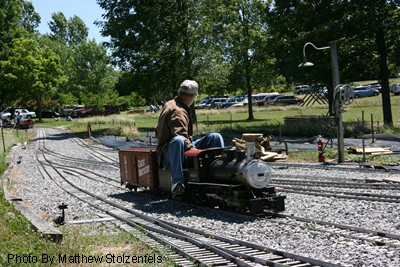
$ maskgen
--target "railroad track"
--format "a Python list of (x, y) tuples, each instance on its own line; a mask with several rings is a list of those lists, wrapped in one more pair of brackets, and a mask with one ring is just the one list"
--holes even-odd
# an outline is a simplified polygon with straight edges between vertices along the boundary
[(114, 162), (110, 162), (110, 160), (96, 156), (93, 156), (97, 159), (96, 160), (92, 160), (79, 158), (67, 156), (63, 155), (63, 154), (52, 151), (46, 148), (42, 148), (45, 150), (48, 155), (52, 155), (58, 159), (62, 159), (62, 160), (74, 163), (86, 164), (95, 165), (108, 165), (113, 168), (119, 169), (119, 165)]
[(289, 225), (295, 227), (300, 227), (307, 230), (320, 232), (327, 233), (334, 235), (338, 235), (349, 238), (364, 241), (366, 241), (379, 246), (388, 246), (393, 247), (400, 248), (400, 235), (391, 234), (382, 231), (378, 231), (360, 228), (347, 225), (306, 218), (290, 215), (281, 214), (277, 214), (276, 217), (286, 219), (291, 219), (295, 222), (290, 222), (278, 221), (277, 224), (282, 224)]
[(277, 191), (289, 193), (303, 194), (310, 195), (327, 197), (331, 197), (347, 199), (353, 199), (371, 201), (383, 202), (396, 203), (400, 203), (400, 196), (394, 195), (375, 194), (369, 193), (364, 193), (360, 192), (360, 193), (341, 191), (324, 190), (318, 189), (313, 189), (297, 187), (288, 187), (284, 188), (283, 185), (274, 185), (278, 187)]
[[(333, 178), (336, 181), (319, 181), (315, 180), (315, 177), (309, 176), (296, 176), (296, 179), (285, 179), (285, 175), (275, 175), (273, 181), (278, 190), (282, 192), (303, 194), (328, 197), (332, 197), (348, 199), (354, 199), (370, 201), (400, 203), (400, 186), (399, 184), (385, 183), (380, 182), (378, 183), (366, 183), (361, 180), (357, 182), (351, 182), (341, 179), (337, 181)], [(399, 192), (399, 194), (380, 194), (365, 192), (365, 190), (394, 191)], [(339, 188), (351, 189), (347, 191), (336, 189)], [(328, 187), (330, 189), (320, 189)], [(291, 178), (295, 178), (292, 175)]]
[[(106, 197), (100, 196), (76, 185), (70, 181), (64, 173), (65, 169), (61, 170), (59, 165), (53, 163), (48, 157), (48, 151), (44, 149), (45, 145), (44, 131), (42, 129), (39, 148), (36, 155), (37, 159), (40, 164), (43, 174), (47, 176), (61, 188), (71, 195), (88, 204), (94, 208), (125, 223), (127, 225), (135, 229), (139, 228), (148, 238), (172, 248), (175, 253), (181, 257), (177, 262), (181, 265), (193, 264), (203, 266), (217, 265), (230, 266), (339, 266), (334, 264), (300, 256), (239, 240), (225, 237), (178, 225), (150, 217), (134, 210), (128, 208), (110, 200)], [(78, 171), (73, 175), (81, 175)], [(189, 258), (190, 262), (186, 262)]]
[(398, 173), (398, 171), (393, 170), (384, 168), (384, 167), (380, 168), (376, 167), (374, 168), (370, 168), (364, 165), (358, 165), (358, 167), (352, 167), (344, 165), (330, 164), (326, 163), (320, 164), (295, 163), (289, 163), (271, 162), (270, 165), (271, 167), (276, 168), (284, 169), (289, 168), (306, 168), (321, 169), (328, 170), (330, 169), (346, 171), (352, 171), (357, 170), (358, 172), (375, 173), (379, 172), (390, 173)]
[(99, 147), (99, 145), (91, 145), (79, 138), (71, 136), (68, 132), (60, 128), (55, 128), (63, 134), (69, 137), (67, 138), (77, 145), (86, 149), (90, 151), (92, 156), (102, 162), (110, 163), (114, 163), (114, 165), (118, 166), (119, 164), (118, 160), (115, 159), (115, 157), (112, 157), (103, 153), (104, 152), (115, 154), (117, 153), (117, 149), (109, 148)]
[(273, 182), (277, 184), (278, 183), (282, 185), (292, 185), (303, 186), (326, 187), (333, 187), (357, 189), (390, 190), (400, 190), (400, 184), (384, 183), (366, 183), (361, 181), (359, 182), (344, 182), (346, 181), (339, 182), (321, 181), (311, 180), (307, 180), (311, 176), (303, 176), (304, 180), (299, 179), (293, 180), (295, 179), (285, 179), (275, 178), (278, 177), (284, 177), (284, 175), (274, 175)]

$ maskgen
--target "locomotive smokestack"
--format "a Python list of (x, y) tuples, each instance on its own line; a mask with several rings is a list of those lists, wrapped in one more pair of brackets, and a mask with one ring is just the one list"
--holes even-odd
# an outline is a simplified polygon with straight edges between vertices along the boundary
[(252, 160), (256, 151), (255, 144), (255, 142), (246, 142), (246, 149), (247, 159), (248, 161)]

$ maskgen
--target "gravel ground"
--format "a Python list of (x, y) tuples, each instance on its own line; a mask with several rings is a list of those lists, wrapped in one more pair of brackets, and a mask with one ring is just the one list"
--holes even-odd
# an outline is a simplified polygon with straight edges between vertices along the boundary
[[(82, 177), (79, 179), (71, 177), (72, 181), (79, 183), (83, 187), (95, 188), (96, 192), (136, 210), (166, 220), (192, 227), (206, 230), (221, 235), (225, 235), (258, 243), (272, 248), (347, 266), (376, 266), (389, 267), (400, 266), (400, 248), (373, 245), (367, 242), (357, 241), (335, 234), (330, 234), (302, 228), (300, 224), (291, 220), (256, 218), (227, 213), (216, 210), (189, 207), (185, 204), (167, 200), (156, 199), (144, 194), (135, 194), (120, 186), (98, 186), (99, 182)], [(287, 193), (285, 214), (293, 215), (387, 232), (400, 235), (400, 204), (330, 198)], [(39, 142), (33, 141), (28, 144), (26, 150), (17, 145), (11, 152), (15, 159), (21, 156), (21, 164), (16, 164), (12, 177), (12, 193), (19, 196), (45, 219), (51, 221), (60, 215), (58, 207), (61, 203), (67, 204), (66, 222), (96, 217), (98, 212), (67, 194), (40, 171), (36, 156)], [(46, 148), (57, 153), (78, 159), (74, 161), (58, 160), (62, 165), (78, 168), (85, 168), (119, 181), (119, 169), (112, 163), (101, 163), (96, 165), (89, 149), (68, 140), (66, 135), (56, 129), (46, 129)], [(375, 178), (386, 178), (400, 175), (395, 173), (373, 172), (362, 172), (355, 169), (350, 171), (337, 169), (319, 170), (304, 168), (283, 168), (278, 166), (273, 168), (273, 173), (290, 176), (312, 174), (321, 179), (342, 180), (361, 180)], [(118, 153), (101, 151), (101, 153), (118, 161)], [(295, 225), (279, 224), (282, 220)], [(54, 156), (48, 156), (48, 160), (54, 160)], [(400, 194), (394, 191), (390, 194)]]

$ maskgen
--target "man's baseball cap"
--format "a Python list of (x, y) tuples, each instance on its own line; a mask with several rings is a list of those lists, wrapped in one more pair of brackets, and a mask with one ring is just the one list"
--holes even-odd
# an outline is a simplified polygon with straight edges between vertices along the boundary
[(184, 80), (180, 86), (179, 91), (180, 92), (182, 92), (187, 94), (198, 95), (198, 83), (196, 81), (192, 80), (185, 80), (185, 82)]

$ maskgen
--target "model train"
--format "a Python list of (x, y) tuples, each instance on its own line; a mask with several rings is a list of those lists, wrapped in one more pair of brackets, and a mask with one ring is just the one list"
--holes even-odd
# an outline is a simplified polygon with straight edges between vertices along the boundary
[[(268, 212), (276, 213), (284, 210), (285, 206), (284, 202), (285, 196), (278, 195), (275, 189), (271, 184), (271, 169), (268, 164), (257, 158), (256, 153), (250, 156), (250, 152), (234, 148), (216, 148), (201, 150), (191, 150), (186, 152), (185, 168), (186, 186), (185, 198), (193, 203), (237, 211), (254, 215), (264, 214)], [(170, 192), (171, 186), (171, 173), (169, 169), (159, 169), (157, 162), (157, 151), (153, 148), (130, 148), (119, 151), (121, 177), (121, 183), (127, 187), (135, 190), (139, 187), (145, 187), (152, 191)]]

